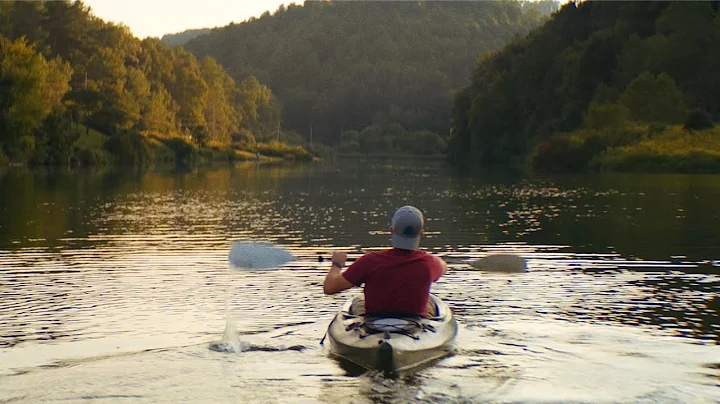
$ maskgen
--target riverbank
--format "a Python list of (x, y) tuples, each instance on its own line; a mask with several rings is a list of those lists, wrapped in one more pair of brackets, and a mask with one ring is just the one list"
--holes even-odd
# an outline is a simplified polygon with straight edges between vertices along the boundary
[(624, 172), (647, 173), (720, 173), (720, 128), (690, 131), (679, 125), (668, 126), (656, 125), (628, 125), (618, 128), (610, 128), (602, 130), (580, 130), (575, 132), (555, 135), (538, 146), (532, 158), (532, 168), (538, 171), (563, 172)]
[(375, 158), (382, 159), (387, 158), (409, 160), (420, 160), (439, 161), (447, 159), (447, 154), (445, 153), (430, 154), (426, 155), (406, 153), (390, 152), (375, 152), (371, 153), (349, 152), (339, 152), (336, 154), (337, 158), (347, 159), (370, 158)]
[(75, 167), (88, 167), (114, 165), (148, 167), (158, 165), (168, 165), (189, 166), (212, 163), (252, 161), (262, 163), (301, 162), (320, 161), (329, 150), (323, 149), (310, 150), (298, 145), (290, 145), (282, 142), (225, 144), (212, 141), (202, 145), (197, 144), (190, 136), (176, 135), (168, 135), (150, 132), (124, 132), (109, 136), (95, 130), (78, 126), (78, 137), (70, 147), (67, 157), (59, 164), (36, 163), (31, 160), (21, 161), (14, 161), (0, 154), (0, 166), (51, 165)]

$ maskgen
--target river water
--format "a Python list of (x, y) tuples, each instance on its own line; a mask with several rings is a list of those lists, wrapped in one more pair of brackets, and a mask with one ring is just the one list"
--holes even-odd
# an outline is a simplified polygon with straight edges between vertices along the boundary
[[(372, 160), (290, 167), (242, 166), (180, 171), (32, 171), (19, 168), (0, 171), (0, 402), (97, 402), (400, 403), (571, 402), (708, 403), (720, 401), (720, 202), (720, 176), (688, 175), (593, 175), (546, 177), (517, 177), (495, 174), (464, 176), (440, 163)], [(319, 343), (335, 311), (353, 291), (330, 297), (322, 295), (321, 284), (331, 252), (338, 248), (354, 255), (389, 244), (387, 229), (393, 209), (407, 203), (420, 207), (427, 217), (423, 246), (450, 261), (451, 272), (434, 285), (432, 291), (449, 303), (461, 325), (454, 355), (394, 379), (343, 367)], [(300, 259), (276, 269), (254, 270), (235, 268), (228, 261), (234, 241), (268, 241), (288, 249)], [(508, 274), (477, 271), (464, 262), (494, 252), (510, 252), (528, 258), (528, 273)]]

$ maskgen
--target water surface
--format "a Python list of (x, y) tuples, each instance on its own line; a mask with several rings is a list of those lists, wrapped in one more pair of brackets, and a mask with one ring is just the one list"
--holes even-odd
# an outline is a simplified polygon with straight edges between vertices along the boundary
[[(308, 402), (717, 402), (720, 398), (720, 305), (717, 294), (720, 283), (720, 176), (610, 175), (544, 177), (462, 176), (439, 162), (351, 161), (340, 164), (280, 167), (246, 165), (178, 172), (4, 170), (0, 174), (0, 402), (105, 401), (152, 402)], [(449, 303), (461, 323), (455, 355), (394, 380), (342, 367), (319, 343), (334, 312), (353, 291), (327, 298), (320, 287), (328, 263), (317, 260), (340, 248), (354, 255), (389, 244), (387, 229), (393, 209), (408, 203), (421, 207), (427, 218), (423, 247), (446, 258), (452, 270), (432, 290)], [(301, 259), (275, 270), (243, 270), (230, 267), (227, 256), (235, 240), (265, 241), (286, 247)], [(522, 275), (475, 271), (464, 262), (497, 251), (526, 256), (530, 270)]]

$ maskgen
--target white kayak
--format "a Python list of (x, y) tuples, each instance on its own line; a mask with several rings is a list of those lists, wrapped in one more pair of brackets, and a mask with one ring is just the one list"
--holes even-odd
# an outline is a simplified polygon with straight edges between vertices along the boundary
[(348, 300), (329, 325), (327, 335), (332, 353), (367, 369), (394, 372), (404, 371), (448, 355), (454, 350), (453, 344), (458, 330), (458, 324), (448, 306), (434, 295), (430, 295), (429, 308), (430, 317), (400, 315), (364, 316), (364, 297), (360, 295)]

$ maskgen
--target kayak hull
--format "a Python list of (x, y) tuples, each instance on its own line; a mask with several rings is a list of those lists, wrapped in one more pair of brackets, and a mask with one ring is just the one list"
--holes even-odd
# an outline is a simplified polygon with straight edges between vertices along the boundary
[(451, 354), (454, 350), (454, 342), (458, 329), (458, 324), (448, 306), (438, 298), (431, 294), (430, 302), (434, 309), (434, 316), (430, 317), (393, 315), (389, 316), (365, 316), (358, 313), (364, 305), (363, 297), (359, 296), (349, 299), (328, 327), (328, 337), (331, 352), (366, 369), (393, 372), (408, 370)]

